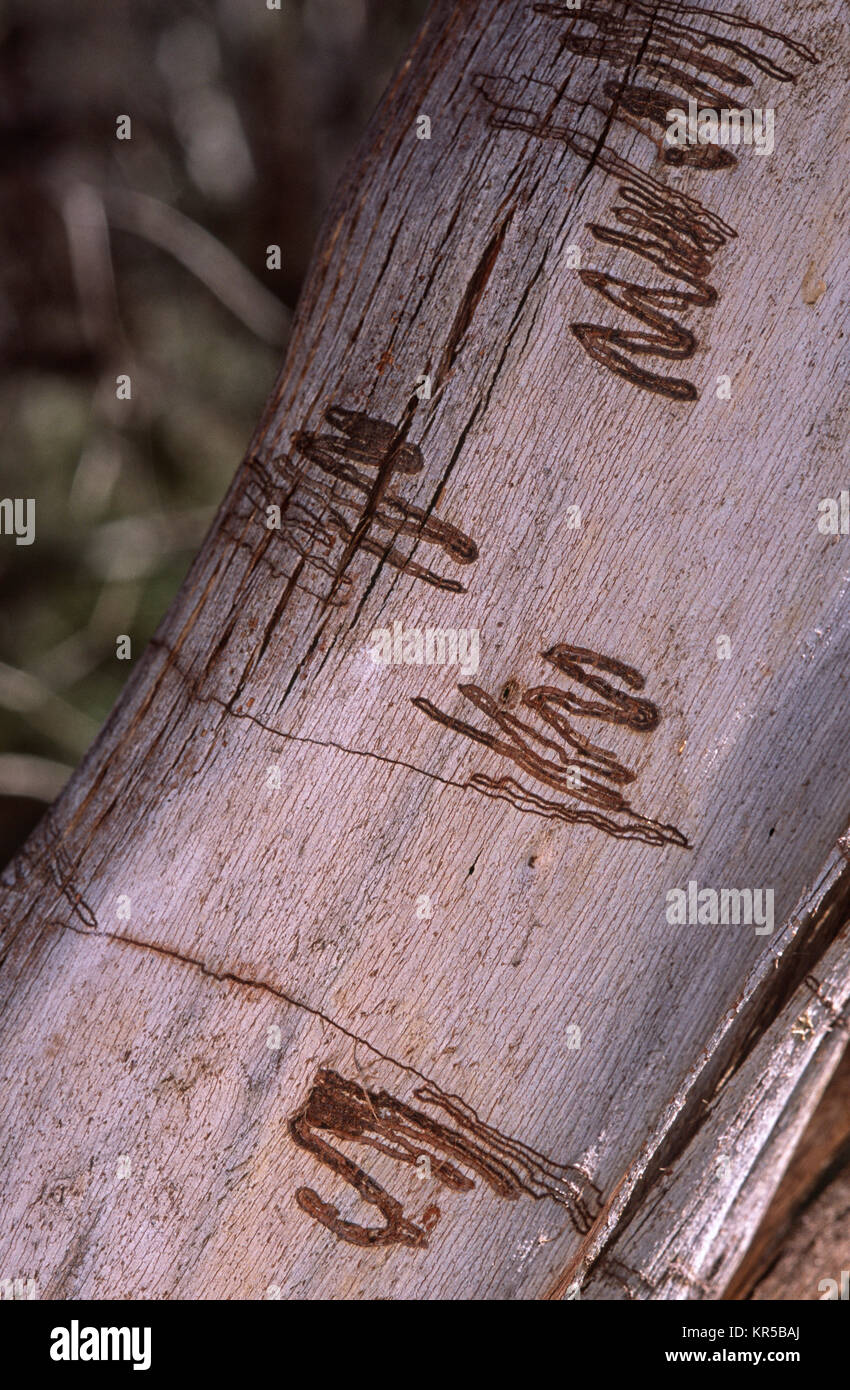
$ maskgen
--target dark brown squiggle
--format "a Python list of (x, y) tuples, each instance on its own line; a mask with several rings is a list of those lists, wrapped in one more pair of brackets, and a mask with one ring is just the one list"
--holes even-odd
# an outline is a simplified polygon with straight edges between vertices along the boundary
[[(333, 407), (324, 413), (326, 420), (341, 432), (341, 436), (300, 432), (293, 437), (294, 446), (328, 475), (367, 495), (372, 491), (372, 481), (354, 465), (358, 463), (377, 469), (389, 447), (394, 431), (389, 423), (373, 419), (362, 413)], [(456, 527), (430, 515), (427, 511), (404, 501), (398, 493), (387, 488), (373, 514), (373, 523), (398, 535), (409, 535), (439, 546), (458, 564), (470, 564), (478, 558), (478, 550), (473, 540)], [(393, 469), (411, 476), (423, 470), (424, 462), (419, 446), (403, 443), (393, 455)], [(439, 587), (461, 593), (463, 586), (415, 566), (418, 575)], [(384, 554), (386, 546), (375, 540), (370, 547), (365, 539), (360, 543), (375, 554)], [(406, 568), (406, 558), (391, 550), (389, 560), (400, 568)]]
[[(340, 537), (347, 549), (361, 549), (382, 559), (385, 563), (432, 586), (452, 592), (466, 592), (463, 584), (416, 562), (396, 546), (397, 537), (408, 536), (441, 549), (455, 562), (466, 566), (479, 558), (475, 542), (458, 528), (406, 500), (388, 484), (394, 473), (411, 476), (423, 470), (424, 462), (420, 448), (399, 438), (399, 432), (388, 422), (334, 404), (325, 411), (325, 419), (338, 433), (299, 431), (292, 438), (293, 449), (320, 470), (323, 476), (316, 478), (288, 454), (276, 455), (268, 464), (257, 458), (249, 459), (249, 467), (267, 497), (272, 483), (286, 484), (286, 504), (282, 511), (282, 532), (304, 562), (333, 578), (331, 601), (344, 602), (352, 579), (327, 557)], [(383, 482), (376, 496), (375, 481), (364, 469), (383, 470)], [(390, 533), (384, 537), (373, 534), (375, 530)]]
[[(610, 108), (569, 100), (546, 83), (528, 83), (550, 90), (549, 104), (544, 114), (504, 96), (510, 79), (478, 78), (479, 88), (492, 107), (491, 124), (562, 141), (592, 164), (623, 179), (613, 214), (620, 227), (586, 224), (595, 240), (631, 251), (691, 289), (657, 289), (594, 270), (580, 270), (581, 281), (645, 326), (630, 330), (583, 322), (570, 324), (571, 331), (591, 358), (642, 389), (676, 400), (694, 401), (699, 393), (691, 381), (650, 371), (632, 360), (636, 355), (686, 360), (696, 351), (696, 336), (673, 319), (672, 312), (713, 305), (718, 295), (707, 279), (712, 257), (735, 232), (695, 200), (684, 196), (607, 151), (604, 145), (554, 117), (554, 107), (562, 103), (579, 117), (587, 105), (607, 121), (630, 125), (653, 142), (663, 163), (692, 166), (707, 171), (733, 167), (738, 162), (729, 150), (712, 144), (678, 147), (656, 139), (641, 123), (666, 128), (666, 112), (691, 97), (710, 109), (734, 105), (729, 88), (751, 88), (753, 79), (737, 63), (741, 59), (777, 81), (796, 82), (794, 73), (742, 38), (702, 28), (691, 17), (778, 42), (806, 63), (819, 61), (806, 46), (766, 27), (727, 12), (655, 0), (585, 0), (579, 12), (559, 3), (534, 3), (534, 12), (569, 22), (560, 39), (567, 51), (621, 68), (621, 77), (604, 85)], [(633, 81), (642, 71), (680, 90), (680, 95)], [(724, 87), (705, 80), (706, 73)]]
[[(628, 726), (640, 732), (650, 732), (659, 722), (659, 711), (651, 701), (616, 689), (605, 677), (585, 669), (589, 666), (616, 676), (633, 691), (644, 689), (644, 678), (631, 666), (583, 647), (558, 644), (541, 654), (551, 665), (604, 698), (595, 701), (549, 684), (526, 689), (520, 702), (559, 737), (554, 739), (503, 707), (477, 684), (458, 685), (461, 694), (495, 724), (503, 736), (445, 713), (424, 697), (415, 697), (412, 703), (430, 718), (505, 757), (546, 786), (601, 809), (586, 810), (536, 794), (509, 776), (494, 778), (477, 772), (466, 785), (486, 795), (507, 800), (519, 810), (567, 822), (590, 824), (616, 838), (634, 839), (655, 845), (674, 843), (688, 848), (688, 840), (676, 827), (646, 818), (633, 808), (617, 787), (633, 782), (636, 776), (613, 753), (590, 741), (575, 729), (564, 711)], [(578, 769), (580, 785), (574, 783)]]
[[(691, 357), (696, 348), (696, 337), (665, 311), (714, 304), (718, 294), (705, 278), (711, 266), (711, 256), (737, 233), (694, 198), (668, 187), (609, 149), (596, 150), (594, 140), (573, 125), (517, 104), (512, 81), (481, 77), (478, 86), (492, 108), (491, 123), (498, 128), (522, 130), (539, 137), (557, 139), (608, 174), (622, 180), (614, 214), (627, 230), (587, 223), (594, 239), (631, 250), (653, 265), (689, 285), (690, 289), (663, 289), (647, 287), (597, 271), (580, 270), (582, 281), (644, 324), (646, 328), (628, 330), (582, 322), (570, 324), (571, 331), (591, 358), (638, 386), (673, 399), (694, 401), (698, 394), (693, 384), (682, 378), (668, 378), (638, 366), (625, 353), (680, 359)], [(563, 103), (578, 109), (581, 105), (563, 97)]]
[(629, 84), (622, 87), (615, 82), (604, 83), (603, 92), (616, 107), (616, 119), (632, 127), (652, 140), (662, 162), (672, 166), (689, 166), (706, 170), (735, 167), (738, 163), (736, 156), (722, 146), (709, 143), (705, 145), (670, 146), (663, 138), (655, 140), (640, 123), (644, 119), (666, 133), (668, 111), (678, 106), (681, 98), (671, 92)]
[[(710, 21), (763, 39), (772, 39), (803, 60), (816, 64), (817, 56), (802, 43), (745, 17), (706, 7), (679, 4), (674, 0), (584, 0), (579, 12), (562, 3), (548, 3), (538, 0), (531, 6), (536, 13), (565, 20), (570, 25), (563, 37), (564, 46), (575, 55), (590, 56), (621, 67), (633, 75), (642, 67), (708, 104), (730, 100), (726, 92), (703, 82), (701, 74), (709, 73), (727, 86), (752, 87), (752, 79), (743, 69), (708, 53), (712, 49), (741, 58), (772, 79), (784, 82), (796, 82), (795, 74), (752, 45), (714, 30), (703, 29), (691, 19)], [(579, 32), (585, 24), (592, 30), (589, 35)]]
[[(249, 456), (246, 466), (245, 499), (258, 511), (262, 511), (273, 497), (280, 495), (281, 481), (286, 489), (281, 506), (281, 527), (279, 531), (268, 531), (265, 538), (267, 547), (275, 535), (285, 539), (289, 549), (297, 554), (305, 567), (311, 567), (332, 579), (336, 578), (336, 568), (327, 557), (337, 541), (337, 532), (328, 525), (325, 516), (326, 500), (305, 482), (304, 475), (287, 456), (276, 457), (274, 466), (257, 456)], [(345, 575), (340, 577), (333, 593), (320, 594), (302, 580), (294, 580), (290, 574), (279, 571), (265, 553), (262, 558), (276, 579), (288, 580), (297, 588), (326, 603), (338, 607), (343, 606), (350, 596), (351, 576)], [(225, 532), (235, 544), (248, 550), (252, 555), (256, 553), (255, 542), (251, 532), (244, 529), (239, 533), (238, 522), (225, 524)]]
[(323, 1200), (312, 1188), (300, 1187), (295, 1194), (299, 1207), (345, 1242), (370, 1247), (399, 1244), (417, 1248), (424, 1247), (441, 1214), (436, 1206), (429, 1206), (418, 1224), (406, 1216), (402, 1204), (358, 1165), (321, 1136), (327, 1134), (338, 1140), (361, 1143), (397, 1161), (415, 1167), (423, 1154), (429, 1159), (432, 1178), (454, 1191), (471, 1191), (476, 1184), (460, 1168), (474, 1172), (496, 1195), (513, 1201), (524, 1195), (538, 1200), (547, 1197), (565, 1206), (576, 1231), (587, 1232), (600, 1207), (600, 1193), (580, 1167), (556, 1164), (543, 1155), (482, 1122), (474, 1110), (457, 1096), (445, 1094), (430, 1082), (413, 1092), (416, 1099), (441, 1109), (453, 1119), (456, 1129), (382, 1091), (371, 1091), (327, 1068), (320, 1069), (304, 1105), (289, 1119), (288, 1128), (294, 1142), (331, 1169), (383, 1215), (384, 1226), (364, 1226), (341, 1218), (337, 1207)]

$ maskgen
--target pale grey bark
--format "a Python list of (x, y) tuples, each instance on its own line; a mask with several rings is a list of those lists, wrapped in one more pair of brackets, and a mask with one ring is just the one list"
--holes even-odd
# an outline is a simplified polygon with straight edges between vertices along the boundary
[[(513, 0), (437, 2), (401, 67), (328, 214), (280, 380), (207, 542), (108, 724), (49, 818), (3, 877), (1, 1271), (56, 1297), (518, 1297), (717, 1297), (782, 1171), (789, 1145), (837, 1061), (849, 975), (838, 936), (848, 881), (837, 843), (847, 824), (848, 537), (818, 531), (818, 503), (849, 485), (840, 450), (847, 422), (842, 135), (846, 32), (838, 6), (752, 0), (752, 19), (817, 51), (817, 66), (770, 37), (703, 22), (799, 75), (787, 83), (727, 49), (708, 52), (754, 77), (741, 99), (778, 110), (774, 154), (742, 149), (737, 169), (664, 169), (635, 125), (611, 118), (610, 84), (629, 73), (564, 47), (573, 20)], [(382, 1092), (479, 1145), (458, 1187), (416, 1166), (324, 1133), (394, 1199), (426, 1241), (350, 1244), (295, 1200), (306, 1187), (362, 1228), (385, 1220), (289, 1132), (323, 1068), (362, 1088), (363, 1104), (399, 1138)], [(716, 303), (662, 302), (695, 347), (679, 359), (631, 354), (635, 368), (694, 386), (698, 400), (642, 387), (592, 356), (570, 325), (647, 328), (592, 280), (602, 275), (684, 294), (708, 279)], [(624, 229), (615, 213), (625, 160), (700, 202), (708, 223), (675, 198), (661, 210), (685, 238), (678, 278), (587, 228)], [(481, 631), (480, 668), (374, 663), (371, 633), (392, 626)], [(775, 930), (668, 922), (668, 893), (699, 887), (773, 889)], [(615, 659), (617, 674), (577, 663), (635, 701), (620, 723), (523, 697), (544, 687), (613, 707), (545, 653), (565, 644)], [(638, 776), (627, 784), (593, 771), (603, 797), (583, 802), (556, 769), (585, 755), (556, 734), (555, 715)], [(698, 231), (719, 219), (726, 228), (704, 271), (694, 270)], [(771, 1088), (748, 1129), (747, 1106), (768, 1073)], [(635, 7), (636, 45), (646, 58), (646, 7)], [(509, 1173), (500, 1188), (485, 1171), (500, 1156)], [(268, 530), (266, 506), (281, 506), (283, 529)], [(790, 1037), (807, 1008), (813, 1032)], [(646, 678), (639, 694), (621, 667)]]

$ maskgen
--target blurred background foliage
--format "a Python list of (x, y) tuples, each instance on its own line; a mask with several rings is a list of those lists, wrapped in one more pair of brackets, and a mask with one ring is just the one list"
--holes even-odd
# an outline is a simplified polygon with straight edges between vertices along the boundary
[[(262, 0), (0, 0), (0, 239), (3, 249), (0, 289), (0, 497), (35, 498), (35, 544), (0, 537), (0, 862), (20, 843), (93, 739), (133, 666), (115, 655), (118, 635), (128, 634), (136, 660), (179, 586), (247, 444), (282, 360), (294, 308), (321, 218), (334, 184), (427, 6), (427, 0), (281, 0), (274, 10)], [(131, 376), (132, 400), (116, 400), (116, 375)], [(266, 268), (266, 247), (280, 245), (282, 269)], [(130, 115), (132, 139), (116, 139), (117, 117)]]

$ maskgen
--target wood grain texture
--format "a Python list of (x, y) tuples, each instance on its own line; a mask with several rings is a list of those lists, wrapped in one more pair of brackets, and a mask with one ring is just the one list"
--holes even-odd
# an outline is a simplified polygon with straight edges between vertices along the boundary
[[(847, 985), (845, 857), (835, 848), (848, 823), (848, 538), (818, 531), (818, 502), (846, 488), (846, 208), (840, 152), (846, 145), (847, 24), (840, 5), (751, 0), (752, 20), (815, 51), (817, 65), (795, 58), (778, 37), (741, 31), (700, 7), (668, 7), (667, 16), (756, 45), (798, 76), (783, 82), (737, 54), (752, 82), (740, 101), (776, 109), (776, 148), (769, 158), (743, 148), (737, 168), (664, 167), (643, 133), (614, 117), (606, 82), (624, 86), (640, 65), (569, 51), (570, 19), (514, 0), (437, 1), (397, 74), (328, 213), (279, 383), (206, 543), (109, 722), (62, 797), (2, 879), (2, 1133), (0, 1269), (54, 1297), (518, 1298), (622, 1296), (605, 1272), (627, 1265), (632, 1297), (716, 1296), (735, 1247), (728, 1222), (755, 1227), (789, 1155), (783, 1124), (798, 1132), (838, 1059)], [(675, 307), (694, 339), (687, 359), (638, 365), (694, 383), (695, 401), (643, 389), (590, 356), (570, 324), (636, 325), (578, 274), (570, 246), (595, 273), (662, 289), (670, 277), (631, 248), (594, 239), (587, 224), (610, 225), (620, 183), (615, 156), (699, 203), (734, 232), (710, 263), (716, 303)], [(776, 928), (669, 924), (666, 895), (691, 881), (716, 888), (772, 888)], [(479, 669), (373, 662), (372, 630), (414, 627), (480, 631)], [(360, 1087), (371, 1111), (338, 1109), (320, 1135), (353, 1164), (347, 1176), (292, 1139), (322, 1069)], [(614, 701), (546, 659), (557, 645), (590, 650), (640, 675), (642, 688), (580, 661), (616, 691)], [(565, 786), (566, 728), (588, 742), (603, 798), (583, 802)], [(753, 1142), (717, 1183), (715, 1149), (740, 1132), (763, 1065), (771, 1076)], [(339, 1222), (382, 1228), (390, 1197), (427, 1241), (341, 1240)], [(834, 992), (802, 1049), (787, 1034), (812, 973)], [(593, 820), (569, 821), (551, 806), (600, 814), (624, 828), (674, 827), (687, 842), (618, 837)], [(534, 109), (533, 130), (493, 125), (507, 82)], [(610, 718), (625, 697), (648, 701), (659, 717), (642, 728)], [(425, 1115), (406, 1136), (431, 1167), (399, 1159), (401, 1105)], [(632, 54), (651, 53), (653, 14), (633, 6)], [(700, 1131), (693, 1117), (717, 1094), (717, 1126)], [(474, 1181), (470, 1189), (440, 1179), (440, 1161)], [(676, 1240), (677, 1212), (688, 1204), (690, 1237)], [(460, 1144), (477, 1144), (477, 1170), (458, 1158)], [(675, 1201), (662, 1172), (673, 1146)], [(415, 136), (421, 113), (431, 117), (431, 140)], [(278, 505), (283, 528), (268, 529), (266, 507)], [(661, 1193), (661, 1220), (642, 1202)], [(580, 136), (551, 136), (560, 119)]]
[[(728, 1286), (747, 1253), (759, 1220), (790, 1161), (826, 1085), (846, 1050), (850, 995), (850, 945), (845, 927), (796, 988), (789, 989), (789, 979), (798, 979), (817, 938), (829, 939), (846, 916), (843, 856), (836, 853), (822, 878), (793, 915), (790, 935), (775, 941), (774, 996), (760, 1004), (757, 1038), (751, 1036), (713, 1088), (705, 1083), (722, 1048), (720, 1037), (711, 1039), (702, 1062), (700, 1080), (676, 1096), (668, 1112), (669, 1138), (658, 1132), (647, 1146), (650, 1162), (632, 1176), (635, 1190), (628, 1209), (621, 1198), (615, 1220), (608, 1219), (615, 1236), (610, 1254), (606, 1253), (603, 1228), (596, 1233), (595, 1270), (586, 1295), (609, 1298), (718, 1298), (728, 1296)], [(721, 1025), (725, 1032), (738, 1033), (751, 1001), (747, 988)], [(553, 1293), (576, 1276), (568, 1270)], [(786, 967), (797, 957), (791, 977)]]

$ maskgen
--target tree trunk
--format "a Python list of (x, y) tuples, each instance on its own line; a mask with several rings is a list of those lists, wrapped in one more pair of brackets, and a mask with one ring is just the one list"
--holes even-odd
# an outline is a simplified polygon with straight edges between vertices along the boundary
[[(278, 386), (200, 555), (94, 748), (2, 880), (4, 1034), (0, 1270), (55, 1298), (720, 1298), (846, 1043), (848, 742), (842, 705), (848, 657), (846, 470), (842, 472), (846, 204), (838, 149), (848, 42), (837, 2), (810, 13), (787, 0), (750, 0), (748, 21), (674, 4), (436, 2), (390, 87), (326, 219)], [(755, 144), (669, 144), (666, 111), (756, 107)]]

